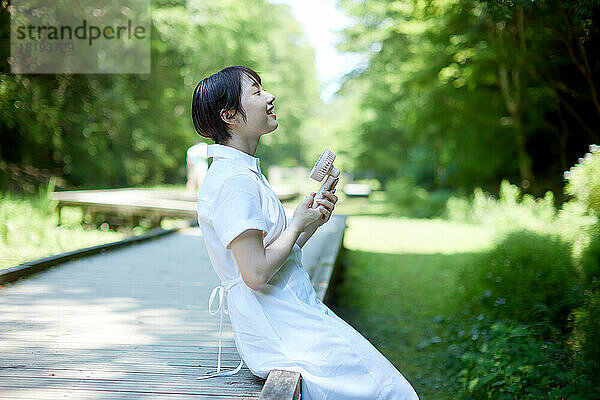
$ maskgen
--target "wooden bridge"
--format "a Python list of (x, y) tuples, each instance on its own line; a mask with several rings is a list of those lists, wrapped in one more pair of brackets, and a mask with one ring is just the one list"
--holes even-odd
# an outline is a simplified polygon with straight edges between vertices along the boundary
[[(207, 305), (210, 290), (220, 282), (212, 269), (199, 227), (187, 227), (149, 240), (135, 241), (111, 250), (109, 246), (98, 246), (76, 258), (77, 252), (70, 252), (66, 258), (52, 257), (4, 271), (0, 279), (5, 284), (0, 293), (0, 399), (149, 399), (196, 398), (215, 399), (291, 399), (299, 381), (285, 381), (289, 376), (272, 373), (266, 386), (264, 380), (254, 377), (245, 366), (237, 375), (198, 381), (195, 377), (216, 371), (218, 337), (218, 318), (208, 318)], [(346, 217), (334, 215), (303, 248), (303, 262), (320, 297), (326, 298), (342, 242)], [(238, 366), (239, 360), (228, 321), (223, 332), (223, 360), (225, 368)], [(8, 284), (6, 282), (56, 264), (52, 269)], [(282, 395), (286, 383), (292, 391)]]

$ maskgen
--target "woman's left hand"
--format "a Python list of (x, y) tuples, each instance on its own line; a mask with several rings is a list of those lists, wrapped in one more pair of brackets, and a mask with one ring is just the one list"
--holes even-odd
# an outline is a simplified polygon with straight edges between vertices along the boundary
[(317, 201), (319, 211), (322, 213), (323, 217), (322, 221), (323, 221), (321, 225), (329, 220), (337, 202), (338, 198), (334, 193), (335, 189), (332, 191), (327, 191), (323, 192), (324, 198)]

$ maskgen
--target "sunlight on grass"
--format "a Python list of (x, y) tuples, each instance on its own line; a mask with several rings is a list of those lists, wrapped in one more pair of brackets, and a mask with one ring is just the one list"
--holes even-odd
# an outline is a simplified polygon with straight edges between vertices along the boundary
[[(131, 236), (139, 236), (153, 228), (146, 221), (142, 220), (139, 226), (132, 227), (126, 226), (120, 227), (118, 232), (111, 229), (91, 229), (83, 225), (84, 218), (82, 208), (78, 207), (63, 207), (61, 213), (61, 226), (58, 225), (57, 201), (48, 200), (48, 193), (52, 192), (54, 186), (50, 185), (47, 189), (42, 189), (37, 196), (31, 195), (24, 198), (7, 193), (0, 192), (0, 269), (6, 269), (33, 260), (70, 251), (118, 241)], [(162, 229), (170, 229), (178, 227), (188, 220), (173, 218), (164, 218), (161, 222)], [(185, 190), (185, 185), (154, 185), (146, 188), (155, 190), (180, 192)]]
[(448, 254), (464, 252), (481, 251), (489, 247), (496, 235), (494, 230), (481, 225), (474, 225), (437, 219), (420, 219), (386, 218), (367, 216), (353, 216), (348, 218), (348, 224), (344, 244), (346, 248), (353, 250), (360, 250), (393, 254), (433, 254), (437, 253)]
[[(376, 191), (372, 192), (369, 198), (353, 197), (347, 197), (340, 189), (335, 193), (338, 197), (338, 203), (336, 204), (335, 213), (339, 215), (355, 215), (396, 216), (397, 210), (386, 200), (384, 191)], [(303, 198), (312, 191), (316, 191), (318, 187), (314, 188), (314, 184), (302, 192), (298, 198), (287, 200), (283, 202), (284, 207), (288, 209), (294, 210)]]
[(452, 300), (456, 293), (458, 270), (471, 261), (477, 253), (491, 247), (496, 234), (494, 228), (441, 220), (413, 219), (367, 216), (350, 216), (344, 242), (345, 247), (343, 281), (336, 289), (337, 295), (335, 311), (367, 337), (410, 381), (422, 398), (446, 400), (453, 399), (451, 381), (447, 375), (444, 366), (447, 361), (446, 345), (442, 343), (439, 322), (459, 306)]
[(64, 207), (62, 216), (63, 225), (57, 226), (58, 216), (50, 203), (13, 198), (4, 196), (0, 201), (0, 269), (8, 268), (25, 262), (55, 254), (115, 241), (123, 239), (126, 235), (121, 233), (97, 230), (85, 230), (81, 224), (81, 209)]
[[(83, 210), (79, 207), (63, 207), (61, 213), (61, 226), (58, 225), (58, 213), (56, 209), (57, 203), (48, 199), (47, 195), (53, 188), (40, 191), (39, 196), (29, 196), (24, 198), (6, 193), (0, 193), (0, 270), (12, 267), (33, 260), (70, 251), (118, 241), (131, 236), (139, 236), (153, 228), (146, 221), (142, 220), (139, 226), (132, 227), (126, 226), (120, 227), (117, 232), (112, 229), (92, 229), (83, 225)], [(179, 227), (188, 220), (173, 218), (164, 218), (161, 222), (161, 228), (168, 229)], [(158, 185), (147, 188), (158, 190), (170, 190), (180, 192), (185, 189), (185, 185)]]

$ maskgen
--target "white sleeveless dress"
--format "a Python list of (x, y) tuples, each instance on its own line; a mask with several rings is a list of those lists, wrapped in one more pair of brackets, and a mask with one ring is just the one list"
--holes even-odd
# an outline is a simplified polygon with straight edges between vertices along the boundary
[(199, 192), (198, 219), (213, 267), (222, 281), (237, 350), (252, 373), (264, 379), (273, 368), (296, 371), (302, 375), (302, 397), (309, 400), (394, 399), (399, 400), (418, 399), (416, 392), (399, 371), (367, 340), (320, 301), (301, 262), (301, 248), (296, 244), (280, 269), (261, 291), (254, 291), (244, 284), (229, 246), (232, 240), (247, 229), (263, 230), (265, 247), (273, 242), (286, 227), (286, 218), (283, 206), (260, 171), (259, 159), (235, 149), (220, 145), (209, 145), (209, 156), (215, 157)]

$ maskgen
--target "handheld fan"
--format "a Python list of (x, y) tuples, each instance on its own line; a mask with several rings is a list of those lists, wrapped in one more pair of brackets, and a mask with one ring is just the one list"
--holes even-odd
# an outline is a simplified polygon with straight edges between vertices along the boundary
[(335, 168), (333, 165), (336, 155), (328, 149), (325, 149), (320, 156), (310, 173), (310, 178), (319, 182), (326, 178), (320, 189), (315, 196), (312, 208), (316, 208), (320, 205), (316, 201), (324, 198), (323, 192), (333, 190), (337, 184), (340, 173), (339, 169)]

